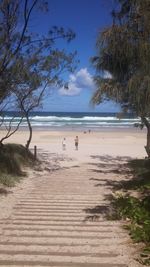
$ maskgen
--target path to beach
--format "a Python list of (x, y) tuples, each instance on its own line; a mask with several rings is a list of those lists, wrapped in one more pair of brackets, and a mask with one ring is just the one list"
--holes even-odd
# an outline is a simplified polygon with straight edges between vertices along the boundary
[[(109, 196), (111, 195), (114, 183), (120, 179), (123, 179), (123, 174), (117, 171), (122, 168), (122, 164), (127, 160), (127, 157), (111, 155), (101, 155), (100, 151), (94, 149), (89, 153), (80, 145), (78, 152), (70, 149), (63, 152), (58, 150), (58, 141), (54, 142), (50, 147), (46, 149), (46, 142), (41, 145), (39, 140), (39, 155), (42, 159), (44, 163), (42, 169), (37, 167), (36, 171), (30, 173), (29, 177), (24, 180), (17, 188), (10, 190), (10, 194), (1, 197), (0, 208), (0, 266), (25, 267), (35, 266), (40, 267), (48, 266), (59, 267), (135, 267), (141, 266), (138, 262), (134, 260), (136, 258), (135, 249), (127, 233), (121, 228), (121, 222), (108, 221), (105, 217), (105, 215), (109, 209)], [(144, 142), (140, 138), (138, 142)]]

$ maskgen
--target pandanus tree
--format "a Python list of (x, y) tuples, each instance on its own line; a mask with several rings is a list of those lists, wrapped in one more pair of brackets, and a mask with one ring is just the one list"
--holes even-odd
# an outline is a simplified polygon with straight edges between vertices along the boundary
[[(112, 100), (120, 103), (124, 112), (130, 111), (141, 118), (141, 122), (140, 127), (147, 127), (147, 143), (145, 148), (149, 158), (150, 156), (150, 78), (150, 0), (116, 0), (117, 4), (115, 10), (112, 11), (112, 15), (113, 21), (112, 25), (108, 27), (98, 34), (97, 43), (97, 55), (92, 58), (92, 62), (96, 70), (95, 81), (97, 89), (92, 98), (92, 102), (95, 104), (99, 104), (106, 99)], [(105, 70), (110, 73), (109, 78), (102, 74)]]

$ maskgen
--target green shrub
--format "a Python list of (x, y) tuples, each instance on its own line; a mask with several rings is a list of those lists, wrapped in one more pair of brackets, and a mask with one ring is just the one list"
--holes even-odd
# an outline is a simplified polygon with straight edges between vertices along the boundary
[[(128, 219), (130, 223), (124, 227), (124, 228), (128, 229), (131, 237), (135, 242), (144, 242), (150, 249), (150, 196), (146, 196), (141, 200), (137, 198), (127, 195), (129, 196), (120, 196), (116, 198), (115, 197), (112, 203), (114, 212), (112, 218), (117, 219)], [(150, 262), (150, 250), (147, 251), (146, 259), (140, 259), (141, 262), (148, 265)]]
[[(150, 159), (135, 159), (137, 160), (132, 160), (128, 162), (127, 166), (130, 170), (130, 174), (132, 174), (132, 179), (122, 181), (119, 185), (119, 190), (126, 190), (127, 194), (123, 195), (119, 193), (112, 197), (112, 212), (109, 217), (109, 219), (125, 219), (128, 223), (123, 228), (128, 229), (131, 237), (135, 242), (140, 242), (145, 243), (145, 247), (142, 252), (141, 256), (138, 260), (143, 264), (150, 265)], [(137, 198), (132, 196), (134, 191), (139, 197)]]
[(34, 158), (34, 157), (32, 153), (23, 146), (22, 145), (14, 144), (5, 144), (0, 147), (0, 183), (7, 186), (13, 186), (17, 180), (18, 181), (20, 180), (16, 177), (24, 176), (26, 174), (22, 171), (22, 167), (25, 166), (29, 166), (32, 164), (33, 166)]
[(128, 163), (128, 166), (132, 172), (133, 176), (133, 179), (130, 180), (125, 183), (124, 184), (124, 188), (130, 190), (135, 189), (139, 191), (142, 191), (146, 189), (150, 189), (150, 159), (135, 159), (137, 160), (133, 160)]
[(15, 186), (16, 183), (20, 181), (21, 177), (19, 176), (13, 176), (8, 174), (2, 173), (0, 173), (0, 184), (3, 184), (4, 186), (11, 187)]

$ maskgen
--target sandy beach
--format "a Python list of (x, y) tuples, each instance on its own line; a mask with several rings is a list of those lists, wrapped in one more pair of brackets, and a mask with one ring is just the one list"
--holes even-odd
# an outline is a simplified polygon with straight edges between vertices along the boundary
[[(33, 130), (33, 136), (32, 141), (30, 146), (31, 150), (36, 145), (37, 149), (43, 149), (48, 151), (52, 153), (63, 153), (76, 159), (83, 162), (93, 154), (100, 155), (120, 156), (124, 156), (136, 158), (142, 158), (146, 156), (144, 147), (146, 143), (146, 130), (141, 130), (137, 128), (133, 128), (107, 129), (104, 128), (99, 131), (84, 134), (84, 131), (55, 131), (43, 130), (45, 131), (37, 130)], [(29, 134), (27, 130), (26, 131), (20, 130), (10, 137), (6, 142), (12, 142), (16, 143), (25, 144)], [(75, 136), (79, 136), (79, 152), (75, 151), (74, 142)], [(62, 151), (62, 141), (65, 136), (66, 140), (66, 151)]]
[[(106, 130), (88, 133), (72, 131), (34, 131), (31, 146), (31, 151), (36, 144), (38, 157), (43, 161), (42, 169), (28, 170), (28, 176), (19, 184), (14, 188), (9, 189), (10, 194), (0, 196), (0, 230), (1, 234), (0, 245), (0, 266), (21, 266), (26, 266), (83, 267), (137, 267), (142, 266), (136, 261), (138, 245), (132, 243), (128, 234), (121, 226), (123, 222), (115, 221), (116, 222), (108, 221), (105, 217), (105, 212), (109, 207), (109, 199), (107, 196), (111, 195), (113, 191), (113, 183), (122, 179), (127, 179), (123, 173), (114, 171), (122, 168), (122, 164), (126, 162), (129, 158), (144, 158), (146, 155), (144, 148), (146, 141), (146, 132), (138, 129), (121, 130)], [(9, 139), (9, 142), (25, 144), (28, 135), (28, 131), (19, 131)], [(79, 147), (78, 151), (75, 150), (74, 141), (76, 134), (79, 138)], [(62, 151), (62, 141), (65, 136), (66, 140), (66, 150)]]

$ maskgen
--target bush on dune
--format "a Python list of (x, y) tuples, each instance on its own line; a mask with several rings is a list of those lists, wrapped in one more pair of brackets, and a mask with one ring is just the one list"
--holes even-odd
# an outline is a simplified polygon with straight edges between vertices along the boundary
[(34, 157), (32, 153), (23, 146), (22, 145), (14, 144), (5, 144), (0, 147), (0, 183), (6, 186), (14, 186), (15, 183), (20, 180), (21, 176), (25, 176), (25, 172), (22, 171), (22, 167), (29, 166), (34, 163)]
[[(150, 162), (149, 158), (144, 160), (134, 160), (129, 162), (129, 166), (132, 171), (133, 175), (132, 179), (122, 184), (122, 189), (127, 189), (128, 191), (126, 195), (120, 193), (114, 197), (112, 202), (113, 210), (113, 214), (111, 215), (111, 219), (124, 219), (128, 222), (124, 227), (129, 230), (131, 238), (136, 242), (141, 242), (145, 244), (145, 246), (142, 252), (139, 260), (141, 263), (150, 266)], [(132, 195), (133, 192), (137, 194), (137, 197)]]

